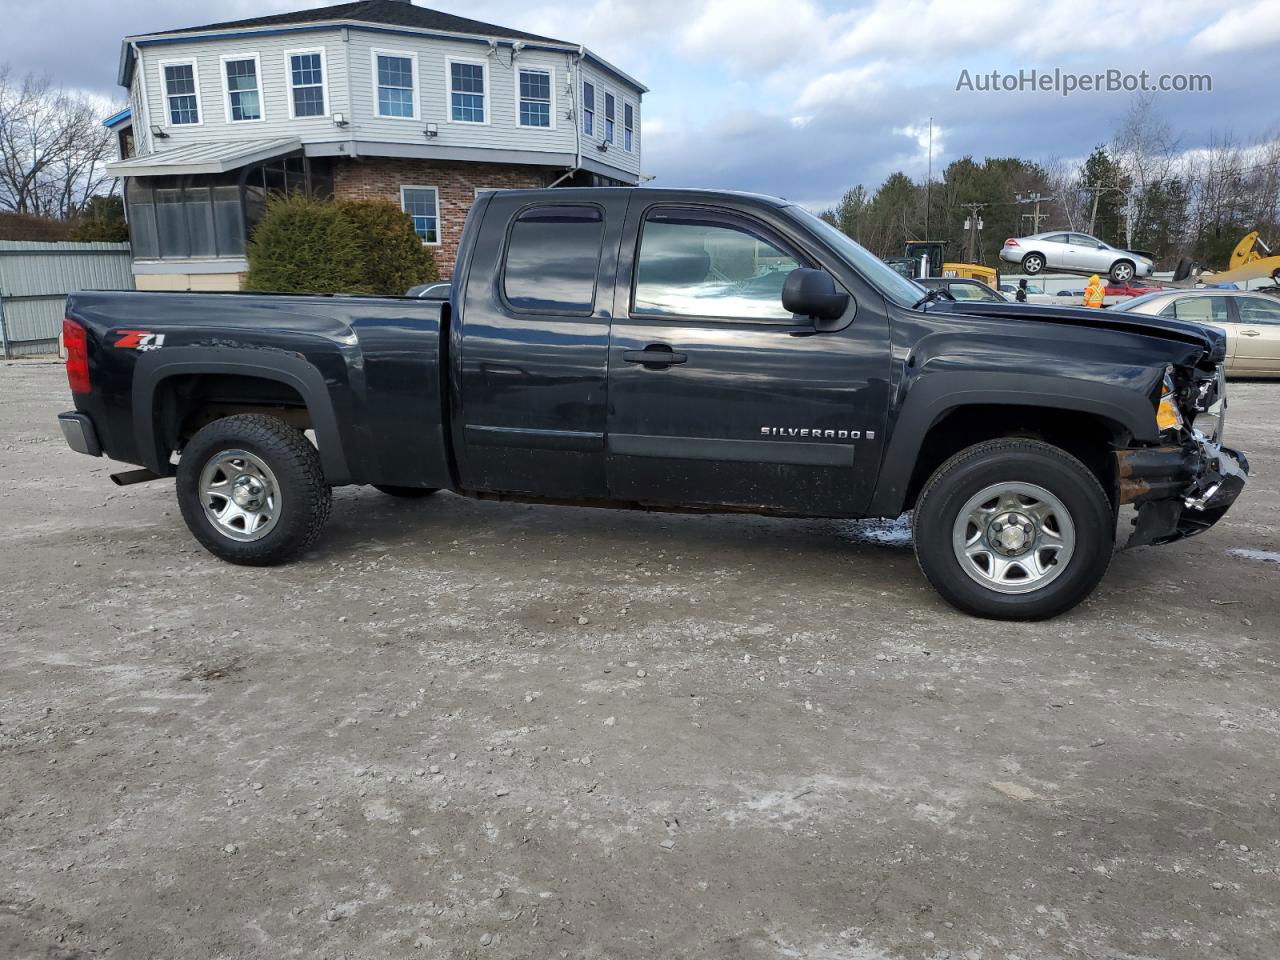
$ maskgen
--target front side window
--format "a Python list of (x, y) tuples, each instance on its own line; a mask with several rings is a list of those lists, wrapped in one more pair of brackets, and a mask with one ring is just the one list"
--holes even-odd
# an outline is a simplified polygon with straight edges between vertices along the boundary
[(630, 103), (624, 103), (624, 140), (623, 145), (626, 152), (633, 152), (634, 109)]
[(294, 118), (324, 116), (326, 112), (324, 66), (323, 55), (320, 51), (293, 53), (288, 56), (290, 86), (291, 90), (291, 106)]
[(402, 208), (413, 220), (415, 231), (424, 243), (434, 245), (440, 243), (439, 236), (438, 191), (433, 187), (424, 187), (406, 186), (401, 189)]
[(452, 121), (462, 123), (486, 123), (485, 101), (486, 97), (486, 66), (480, 63), (449, 61), (449, 75)]
[(194, 63), (164, 64), (163, 71), (167, 104), (167, 114), (171, 125), (192, 125), (200, 123), (197, 80)]
[(504, 267), (504, 293), (509, 304), (519, 311), (590, 317), (594, 309), (596, 279), (603, 235), (603, 216), (598, 206), (583, 205), (546, 205), (525, 209), (512, 225)]
[(548, 128), (552, 126), (552, 76), (548, 70), (522, 68), (519, 72), (519, 122), (520, 126), (544, 127)]
[(258, 78), (258, 62), (255, 58), (227, 59), (223, 61), (228, 101), (228, 118), (231, 122), (254, 121), (263, 119), (261, 99)]
[(1246, 324), (1271, 325), (1280, 325), (1280, 302), (1274, 302), (1258, 297), (1244, 297), (1238, 299), (1237, 303), (1241, 323)]
[(595, 89), (592, 83), (583, 81), (583, 133), (588, 136), (593, 136), (595, 109)]
[(640, 315), (705, 317), (744, 320), (790, 321), (794, 316), (782, 306), (782, 291), (787, 274), (801, 265), (748, 222), (735, 216), (719, 216), (698, 211), (669, 210), (651, 213), (644, 224), (638, 260), (632, 313)]
[(1070, 234), (1070, 243), (1077, 246), (1096, 249), (1101, 245), (1093, 238), (1086, 235), (1076, 234)]
[(611, 93), (605, 93), (605, 133), (604, 142), (612, 144), (615, 138), (615, 96)]
[(412, 119), (416, 117), (415, 89), (416, 61), (412, 56), (388, 54), (375, 54), (374, 60), (375, 80), (377, 88), (377, 114), (381, 117)]

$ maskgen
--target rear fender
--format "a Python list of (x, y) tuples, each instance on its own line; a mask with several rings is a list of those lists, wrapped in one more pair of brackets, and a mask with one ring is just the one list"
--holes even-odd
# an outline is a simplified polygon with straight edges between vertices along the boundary
[(256, 349), (192, 347), (175, 347), (140, 355), (135, 368), (131, 399), (133, 423), (141, 462), (154, 473), (166, 475), (172, 472), (169, 462), (170, 451), (164, 448), (157, 426), (156, 398), (162, 382), (174, 376), (205, 374), (240, 375), (276, 381), (294, 389), (306, 405), (314, 431), (327, 482), (334, 486), (351, 483), (351, 475), (332, 401), (321, 372), (313, 365), (295, 354)]

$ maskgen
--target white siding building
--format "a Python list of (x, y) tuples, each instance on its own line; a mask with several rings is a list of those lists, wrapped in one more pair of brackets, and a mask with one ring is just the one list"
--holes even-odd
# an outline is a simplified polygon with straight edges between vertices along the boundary
[(125, 38), (118, 79), (130, 92), (130, 111), (109, 121), (130, 153), (111, 166), (125, 179), (138, 287), (157, 289), (232, 289), (245, 271), (244, 244), (271, 191), (299, 190), (392, 200), (412, 214), (423, 242), (433, 246), (443, 275), (450, 274), (463, 221), (478, 188), (635, 184), (641, 172), (641, 99), (647, 88), (584, 47), (418, 7), (405, 0), (364, 0), (316, 9)]

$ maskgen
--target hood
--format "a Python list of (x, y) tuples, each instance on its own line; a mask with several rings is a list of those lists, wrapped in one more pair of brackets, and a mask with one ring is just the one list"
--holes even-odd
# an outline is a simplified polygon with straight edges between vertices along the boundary
[(1215, 363), (1223, 361), (1226, 354), (1226, 337), (1222, 330), (1190, 322), (1129, 312), (1008, 302), (1003, 304), (977, 301), (940, 301), (928, 305), (929, 312), (951, 312), (972, 315), (1104, 329), (1113, 329), (1200, 345)]

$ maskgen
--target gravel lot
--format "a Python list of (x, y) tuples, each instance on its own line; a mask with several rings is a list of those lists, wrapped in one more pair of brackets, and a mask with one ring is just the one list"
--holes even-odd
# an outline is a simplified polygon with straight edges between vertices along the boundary
[(168, 481), (117, 490), (106, 478), (115, 467), (68, 451), (52, 417), (69, 405), (62, 369), (50, 363), (0, 365), (0, 476), (6, 480), (0, 667), (0, 958), (677, 958), (875, 960), (907, 958), (1275, 958), (1280, 930), (1280, 383), (1233, 384), (1228, 437), (1251, 456), (1255, 477), (1228, 519), (1196, 541), (1120, 554), (1095, 598), (1068, 616), (1042, 625), (989, 624), (952, 613), (922, 581), (903, 525), (658, 515), (471, 502), (450, 495), (403, 503), (364, 488), (339, 490), (327, 533), (303, 562), (267, 572), (221, 564), (199, 549), (183, 528)]

